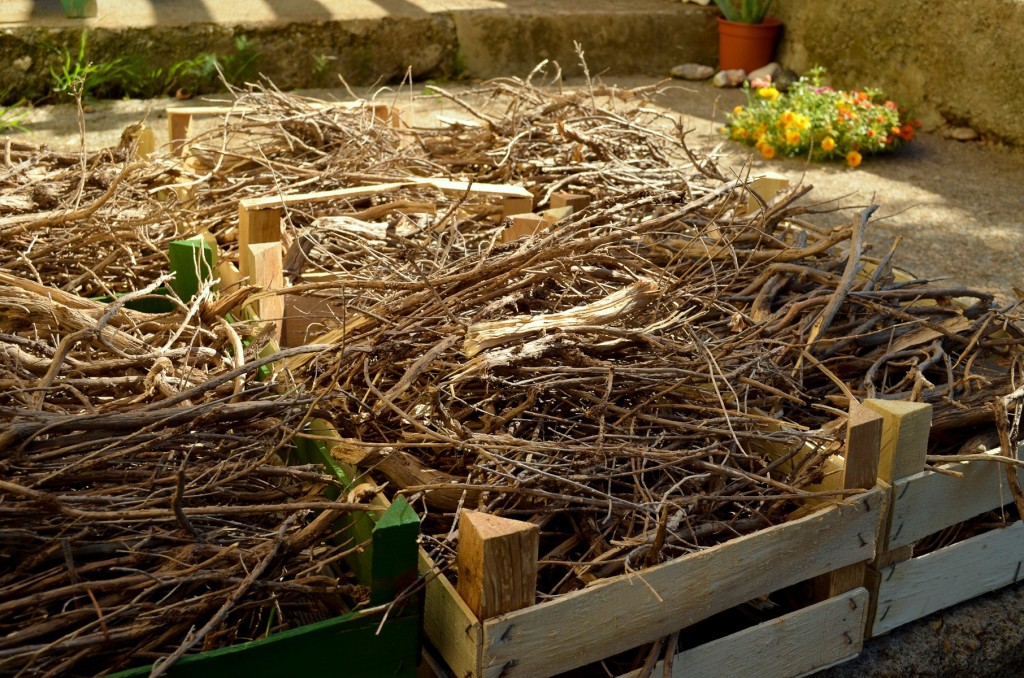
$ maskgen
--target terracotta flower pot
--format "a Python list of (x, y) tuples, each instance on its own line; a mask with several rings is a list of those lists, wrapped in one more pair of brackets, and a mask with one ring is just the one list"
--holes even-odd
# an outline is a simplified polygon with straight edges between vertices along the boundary
[(775, 18), (766, 18), (761, 24), (737, 23), (718, 17), (719, 35), (719, 70), (742, 69), (748, 73), (771, 62), (774, 54), (775, 42), (782, 24)]

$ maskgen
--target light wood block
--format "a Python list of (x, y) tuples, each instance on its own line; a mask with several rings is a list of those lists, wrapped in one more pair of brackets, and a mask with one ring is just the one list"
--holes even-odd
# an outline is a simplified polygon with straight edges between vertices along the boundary
[(420, 569), (425, 575), (424, 630), (435, 649), (439, 652), (455, 675), (461, 677), (478, 676), (482, 660), (482, 627), (479, 620), (466, 604), (446, 577), (438, 573), (434, 564), (421, 547), (420, 554)]
[(309, 343), (316, 337), (324, 334), (331, 329), (341, 324), (343, 313), (342, 302), (333, 302), (328, 298), (316, 296), (303, 296), (291, 294), (284, 296), (284, 319), (282, 331), (282, 347), (300, 346)]
[[(753, 193), (757, 194), (765, 203), (771, 203), (779, 192), (789, 187), (790, 181), (785, 176), (775, 173), (768, 173), (754, 179), (754, 180), (747, 184), (747, 188)], [(760, 205), (757, 199), (752, 195), (748, 195), (745, 214), (756, 212), (760, 209)]]
[(250, 245), (264, 243), (281, 243), (281, 211), (280, 207), (254, 208), (246, 205), (244, 199), (239, 205), (239, 229), (238, 233), (239, 253), (239, 271), (246, 280), (250, 274), (248, 258), (246, 254)]
[(521, 214), (531, 213), (533, 209), (533, 197), (507, 196), (503, 198), (503, 209), (502, 214), (505, 217)]
[[(250, 244), (247, 248), (245, 259), (250, 284), (260, 287), (265, 291), (280, 290), (284, 288), (282, 247), (280, 242)], [(280, 341), (284, 314), (284, 300), (282, 294), (271, 294), (257, 298), (253, 311), (262, 321), (272, 323), (274, 328), (273, 335), (274, 341)]]
[[(972, 461), (944, 465), (944, 468), (961, 473), (962, 477), (954, 477), (931, 471), (925, 471), (895, 482), (893, 488), (893, 501), (889, 545), (890, 549), (911, 544), (931, 534), (1012, 502), (1013, 498), (1007, 483), (1005, 471), (1001, 462)], [(1002, 453), (997, 448), (984, 454), (995, 456)], [(1018, 468), (1017, 477), (1024, 482), (1024, 472)], [(1022, 447), (1018, 447), (1017, 458), (1021, 458)]]
[(924, 469), (932, 414), (931, 404), (900, 401), (869, 399), (863, 404), (869, 409), (879, 414), (883, 421), (883, 429), (878, 473), (878, 477), (890, 485), (896, 480), (920, 472)]
[(578, 194), (562, 192), (557, 192), (552, 194), (549, 200), (549, 208), (558, 208), (567, 206), (572, 207), (574, 212), (578, 212), (586, 208), (591, 202), (591, 196), (584, 194)]
[(573, 212), (573, 207), (568, 205), (560, 207), (547, 209), (538, 213), (548, 224), (554, 224), (570, 216)]
[(185, 148), (186, 140), (190, 137), (191, 133), (192, 112), (187, 109), (167, 109), (168, 130), (171, 149), (172, 154), (177, 157), (182, 157), (185, 152)]
[(533, 214), (522, 214), (511, 217), (511, 223), (502, 230), (501, 235), (501, 242), (506, 243), (511, 242), (519, 238), (524, 237), (531, 236), (541, 231), (548, 224), (542, 216)]
[(457, 559), (459, 575), (458, 592), (467, 605), (479, 619), (487, 619), (533, 605), (536, 596), (539, 541), (539, 525), (495, 516), (480, 512), (463, 510), (460, 519)]
[[(864, 588), (859, 588), (844, 594), (803, 608), (676, 655), (672, 663), (671, 678), (691, 678), (705, 676), (720, 678), (749, 678), (753, 676), (771, 676), (777, 678), (791, 678), (828, 667), (855, 657), (862, 649), (869, 594)], [(664, 662), (658, 662), (652, 676), (664, 676)], [(619, 678), (639, 678), (641, 671), (635, 671)]]
[(602, 580), (587, 588), (535, 606), (483, 621), (482, 671), (468, 675), (509, 678), (549, 676), (639, 646), (749, 600), (852, 563), (870, 560), (875, 552), (874, 536), (881, 519), (883, 491), (877, 488), (841, 503), (802, 518), (634, 573)]
[(993, 530), (906, 562), (896, 564), (881, 572), (878, 603), (873, 624), (874, 633), (878, 635), (947, 607), (1019, 581), (1023, 572), (1021, 564), (1024, 559), (1024, 523), (1019, 521), (1006, 528)]

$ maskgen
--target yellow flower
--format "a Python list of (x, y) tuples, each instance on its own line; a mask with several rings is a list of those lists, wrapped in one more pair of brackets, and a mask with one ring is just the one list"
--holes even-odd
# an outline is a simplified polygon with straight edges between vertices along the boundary
[(795, 114), (793, 118), (793, 126), (799, 129), (809, 129), (811, 125), (809, 117), (805, 115), (801, 114)]
[(854, 168), (860, 165), (862, 160), (862, 156), (859, 152), (855, 151), (850, 151), (846, 156), (846, 161), (849, 166)]
[(779, 98), (780, 94), (778, 90), (774, 87), (768, 87), (764, 88), (758, 88), (758, 95), (763, 98), (768, 99), (773, 101)]
[(733, 112), (732, 110), (733, 115), (738, 115), (743, 112), (744, 108), (740, 105), (738, 105), (734, 107)]
[(792, 125), (794, 120), (795, 113), (790, 110), (786, 110), (780, 117), (777, 124), (781, 127), (786, 127)]
[(786, 144), (792, 146), (797, 145), (800, 141), (801, 137), (800, 132), (796, 130), (791, 129), (786, 131), (784, 136)]
[(829, 152), (833, 151), (836, 145), (835, 140), (831, 137), (827, 137), (821, 141), (821, 147), (823, 151)]
[(763, 157), (769, 160), (774, 157), (776, 152), (773, 146), (767, 143), (761, 145), (760, 151)]

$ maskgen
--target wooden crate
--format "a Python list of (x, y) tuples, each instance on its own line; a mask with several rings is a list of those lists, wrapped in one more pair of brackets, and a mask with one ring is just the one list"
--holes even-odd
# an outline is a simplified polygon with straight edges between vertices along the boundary
[[(898, 451), (885, 529), (880, 542), (880, 557), (869, 570), (867, 585), (873, 597), (868, 632), (869, 637), (880, 635), (939, 610), (1019, 581), (1024, 560), (1024, 524), (1019, 520), (1004, 528), (990, 530), (914, 558), (913, 545), (922, 539), (1013, 502), (1005, 464), (986, 461), (970, 461), (944, 465), (944, 469), (961, 475), (957, 477), (934, 471), (922, 471), (931, 408), (924, 406), (915, 411), (903, 414), (895, 428), (904, 430), (903, 442)], [(1021, 459), (1024, 448), (1017, 447), (1016, 458)], [(993, 456), (1003, 453), (998, 449), (985, 453)], [(1018, 469), (1017, 479), (1024, 478)]]
[[(811, 515), (634, 573), (601, 580), (588, 587), (553, 600), (488, 619), (477, 619), (445, 575), (428, 576), (424, 627), (427, 636), (458, 678), (551, 676), (651, 642), (735, 606), (780, 589), (874, 558), (876, 532), (881, 523), (885, 490), (879, 487), (841, 503), (824, 507)], [(732, 636), (703, 652), (714, 652), (754, 637), (765, 643), (792, 627), (820, 624), (823, 618), (842, 618), (842, 623), (793, 636), (782, 661), (792, 661), (797, 675), (856, 656), (862, 643), (868, 596), (859, 588), (841, 593), (811, 607)], [(434, 565), (421, 554), (421, 567), (428, 573)]]
[[(848, 434), (847, 447), (854, 445), (866, 457), (872, 488), (847, 499), (800, 509), (802, 517), (638, 572), (600, 580), (586, 588), (546, 602), (486, 618), (479, 618), (461, 594), (421, 548), (419, 555), (420, 569), (425, 578), (424, 633), (457, 678), (501, 678), (553, 676), (649, 643), (742, 604), (798, 584), (814, 583), (815, 596), (793, 612), (676, 655), (672, 676), (708, 675), (688, 673), (686, 666), (715, 666), (724, 655), (737, 655), (713, 675), (757, 675), (796, 676), (854, 658), (861, 650), (870, 597), (862, 586), (865, 565), (874, 557), (889, 487), (875, 485), (881, 426), (874, 426), (875, 438), (859, 436), (861, 421)], [(325, 421), (315, 421), (310, 430), (327, 449), (345, 443)], [(352, 467), (334, 461), (359, 484), (369, 480)], [(505, 556), (520, 563), (521, 553), (504, 551)], [(502, 589), (517, 585), (503, 578)], [(751, 642), (764, 651), (750, 653)], [(843, 475), (857, 479), (858, 474), (844, 471)], [(505, 569), (518, 574), (518, 566)]]

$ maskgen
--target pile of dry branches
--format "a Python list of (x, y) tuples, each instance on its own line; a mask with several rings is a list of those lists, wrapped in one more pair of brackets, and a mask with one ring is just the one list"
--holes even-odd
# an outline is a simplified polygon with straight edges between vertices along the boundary
[[(601, 577), (645, 566), (786, 520), (797, 499), (820, 495), (821, 461), (841, 448), (845, 412), (852, 398), (918, 399), (935, 405), (934, 451), (954, 451), (969, 432), (998, 432), (1020, 380), (1022, 342), (1013, 308), (997, 309), (989, 295), (901, 274), (891, 252), (868, 258), (869, 208), (835, 230), (816, 227), (802, 187), (750, 211), (744, 177), (726, 178), (711, 159), (690, 153), (682, 127), (646, 105), (651, 89), (620, 91), (592, 86), (573, 92), (535, 85), (532, 79), (500, 79), (458, 95), (435, 89), (431, 98), (459, 112), (440, 127), (392, 127), (367, 108), (336, 107), (257, 86), (240, 98), (238, 110), (189, 142), (189, 160), (179, 165), (164, 157), (120, 167), (121, 186), (92, 212), (0, 218), (0, 231), (15, 237), (1, 269), (80, 291), (76, 270), (43, 274), (37, 246), (54, 228), (87, 230), (99, 219), (121, 224), (157, 252), (166, 240), (208, 230), (231, 257), (239, 199), (434, 177), (517, 183), (531, 190), (542, 208), (558, 190), (587, 194), (591, 205), (535, 235), (502, 245), (500, 207), (478, 196), (409, 184), (375, 196), (290, 207), (283, 215), (293, 293), (321, 296), (335, 309), (335, 330), (283, 361), (274, 383), (253, 382), (237, 329), (216, 318), (238, 302), (185, 304), (176, 323), (95, 308), (56, 313), (76, 323), (57, 332), (48, 312), (7, 316), (19, 329), (5, 337), (7, 380), (17, 389), (3, 405), (15, 423), (6, 437), (19, 463), (64, 448), (70, 463), (127, 473), (120, 456), (146, 448), (160, 463), (148, 488), (117, 502), (118, 510), (145, 510), (159, 500), (173, 534), (183, 539), (218, 529), (174, 510), (215, 490), (244, 495), (271, 491), (218, 486), (223, 478), (256, 482), (233, 468), (270, 469), (266, 455), (224, 458), (223, 440), (246, 435), (267, 454), (281, 446), (312, 398), (343, 438), (334, 456), (363, 466), (422, 508), (430, 545), (443, 562), (451, 555), (458, 508), (477, 508), (542, 524), (542, 595), (558, 595)], [(39, 484), (50, 472), (26, 464), (19, 500), (63, 516), (76, 506), (64, 490)], [(279, 521), (256, 528), (284, 550), (291, 544)], [(49, 568), (82, 569), (73, 548), (71, 568), (51, 537)], [(83, 428), (93, 422), (123, 422), (132, 435)], [(231, 422), (208, 439), (194, 432), (220, 416)], [(131, 290), (160, 282), (155, 266)], [(200, 458), (211, 458), (215, 470), (189, 471)], [(150, 196), (131, 213), (132, 190)], [(313, 270), (332, 274), (313, 283), (301, 276)], [(70, 238), (65, 257), (82, 242)], [(187, 458), (184, 490), (178, 472)]]
[(319, 467), (283, 466), (279, 458), (310, 409), (310, 398), (300, 390), (275, 392), (276, 385), (258, 380), (258, 369), (272, 360), (255, 357), (262, 347), (257, 337), (245, 355), (238, 328), (210, 318), (202, 302), (169, 314), (145, 315), (122, 308), (131, 297), (107, 306), (0, 272), (0, 497), (0, 674), (95, 675), (161, 660), (159, 674), (185, 653), (225, 646), (338, 614), (365, 599), (365, 591), (329, 566), (357, 546), (334, 536), (336, 517), (359, 506), (326, 500), (321, 489), (337, 482)]

